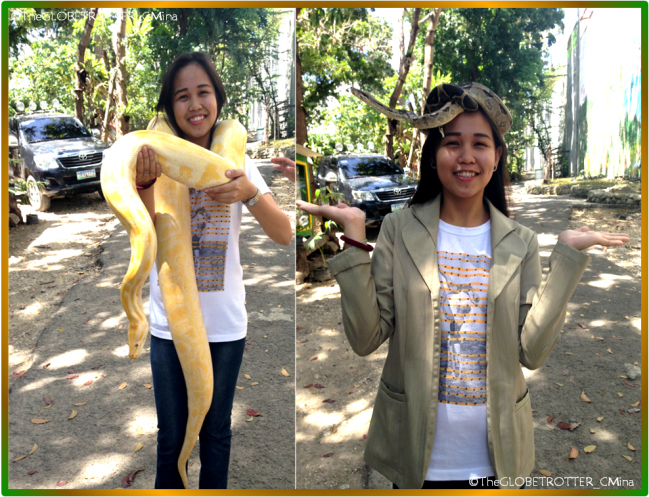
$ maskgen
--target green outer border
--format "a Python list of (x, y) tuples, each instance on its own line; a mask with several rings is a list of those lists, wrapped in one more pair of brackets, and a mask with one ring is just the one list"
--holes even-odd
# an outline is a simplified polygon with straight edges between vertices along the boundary
[[(552, 7), (641, 8), (641, 60), (642, 116), (647, 119), (648, 86), (647, 82), (648, 32), (648, 3), (641, 1), (602, 2), (584, 1), (552, 1), (534, 2), (524, 1), (462, 2), (442, 0), (436, 7), (524, 7), (545, 8)], [(178, 491), (152, 490), (18, 490), (8, 489), (8, 333), (2, 336), (2, 423), (1, 427), (2, 443), (2, 495), (26, 496), (31, 495), (114, 495), (118, 492), (127, 495), (179, 495)], [(209, 491), (187, 490), (182, 495), (400, 495), (438, 495), (431, 491), (354, 490), (287, 490), (248, 490)], [(641, 489), (619, 490), (570, 490), (566, 491), (530, 490), (524, 493), (531, 495), (648, 495), (647, 466), (649, 459), (647, 452), (647, 412), (644, 408), (641, 413), (642, 465), (642, 478)], [(62, 7), (83, 7), (89, 5), (104, 7), (128, 6), (175, 7), (178, 2), (140, 2), (106, 1), (84, 2), (50, 2), (6, 1), (2, 3), (2, 26), (8, 25), (8, 8), (31, 7), (49, 8)], [(260, 6), (291, 7), (323, 6), (330, 7), (350, 7), (349, 1), (271, 1), (265, 2), (183, 2), (183, 5), (199, 7), (220, 7), (231, 6), (254, 7)], [(2, 270), (2, 330), (8, 330), (8, 288), (5, 284), (8, 279), (8, 223), (3, 223), (1, 244)], [(642, 377), (647, 378), (647, 318), (649, 287), (649, 277), (642, 280), (642, 328), (641, 332), (642, 354)], [(2, 29), (2, 109), (8, 109), (8, 29)], [(1, 137), (3, 164), (8, 164), (8, 126), (3, 126)], [(647, 164), (647, 148), (648, 144), (647, 125), (641, 129), (642, 163)], [(8, 175), (3, 174), (1, 179), (3, 206), (8, 205)], [(642, 181), (642, 208), (646, 217), (649, 195), (647, 181)], [(519, 495), (516, 491), (499, 490), (471, 492), (476, 495)], [(363, 1), (354, 3), (354, 7), (377, 7), (376, 1)], [(642, 267), (648, 268), (648, 252), (645, 244), (642, 251)], [(381, 7), (402, 7), (402, 2), (381, 2)], [(411, 7), (430, 7), (430, 2), (408, 2)], [(647, 223), (642, 225), (642, 238), (647, 241)], [(445, 491), (444, 495), (463, 495), (462, 491)], [(642, 403), (646, 402), (646, 386), (642, 391)]]

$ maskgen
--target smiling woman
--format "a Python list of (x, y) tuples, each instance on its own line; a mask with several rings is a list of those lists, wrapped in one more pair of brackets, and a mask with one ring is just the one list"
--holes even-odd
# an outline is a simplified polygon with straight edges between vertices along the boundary
[(617, 246), (630, 239), (624, 234), (590, 232), (587, 227), (562, 232), (551, 256), (547, 279), (542, 283), (538, 238), (534, 232), (509, 218), (507, 154), (502, 136), (510, 130), (512, 119), (499, 97), (481, 84), (469, 82), (457, 85), (441, 84), (429, 93), (423, 115), (388, 108), (363, 91), (352, 88), (354, 94), (391, 119), (406, 121), (428, 135), (422, 151), (420, 182), (408, 208), (386, 215), (372, 257), (366, 241), (364, 212), (356, 207), (298, 204), (305, 212), (330, 218), (345, 229), (346, 250), (327, 261), (340, 286), (343, 326), (351, 348), (361, 357), (374, 353), (385, 340), (389, 345), (367, 436), (364, 460), (393, 483), (393, 488), (424, 488), (459, 489), (495, 485), (517, 489), (534, 468), (534, 427), (529, 393), (522, 368), (533, 370), (543, 365), (557, 341), (565, 319), (568, 302), (591, 258), (581, 251), (594, 245)]

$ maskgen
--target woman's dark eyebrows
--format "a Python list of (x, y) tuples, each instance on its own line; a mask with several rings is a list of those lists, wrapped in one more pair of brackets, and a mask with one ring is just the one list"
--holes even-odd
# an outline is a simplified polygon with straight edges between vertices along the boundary
[[(189, 90), (186, 88), (182, 88), (180, 89), (179, 89), (174, 92), (174, 96), (178, 93)], [(211, 85), (206, 83), (200, 85), (198, 85), (197, 88), (200, 88), (207, 87), (211, 88)]]
[[(492, 138), (488, 134), (480, 133), (474, 133), (474, 135), (472, 136), (479, 137), (483, 137), (487, 138), (491, 140)], [(447, 136), (462, 136), (462, 134), (458, 132), (448, 132), (444, 135)]]

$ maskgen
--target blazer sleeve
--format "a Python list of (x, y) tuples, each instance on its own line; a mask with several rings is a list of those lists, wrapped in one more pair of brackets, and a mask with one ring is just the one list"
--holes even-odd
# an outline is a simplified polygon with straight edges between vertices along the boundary
[(394, 239), (394, 228), (388, 215), (383, 221), (372, 259), (366, 250), (352, 247), (326, 262), (340, 287), (344, 329), (353, 351), (362, 356), (370, 354), (392, 335), (394, 328), (393, 261)]
[(542, 366), (557, 342), (565, 320), (568, 303), (578, 283), (590, 260), (589, 256), (561, 242), (557, 243), (550, 257), (549, 264), (549, 272), (545, 281), (541, 283), (542, 279), (539, 252), (538, 240), (535, 234), (528, 247), (527, 255), (522, 267), (519, 318), (519, 360), (526, 368), (533, 370)]

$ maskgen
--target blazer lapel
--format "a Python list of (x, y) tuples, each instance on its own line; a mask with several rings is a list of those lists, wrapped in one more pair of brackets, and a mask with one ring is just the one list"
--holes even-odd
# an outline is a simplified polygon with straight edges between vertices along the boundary
[(492, 304), (499, 295), (516, 270), (521, 264), (527, 252), (527, 247), (525, 243), (515, 232), (517, 224), (516, 222), (508, 218), (497, 209), (487, 200), (490, 209), (491, 229), (492, 257), (492, 266), (490, 270), (490, 275), (488, 293), (488, 302)]
[(442, 195), (438, 195), (434, 200), (423, 204), (415, 204), (410, 208), (416, 219), (408, 224), (402, 231), (402, 239), (409, 254), (429, 289), (433, 295), (439, 295), (439, 282), (437, 262), (437, 239), (439, 212)]

